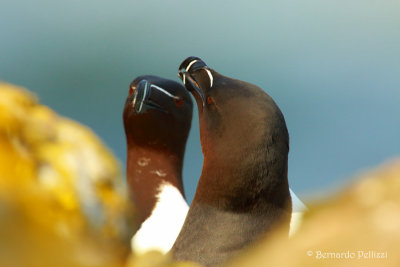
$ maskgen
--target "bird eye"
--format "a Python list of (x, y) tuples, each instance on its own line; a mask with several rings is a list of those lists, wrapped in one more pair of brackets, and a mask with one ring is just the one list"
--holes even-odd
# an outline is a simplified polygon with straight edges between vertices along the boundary
[(212, 98), (209, 96), (208, 96), (206, 100), (207, 102), (207, 104), (212, 104), (214, 102)]
[(175, 104), (179, 107), (183, 105), (184, 101), (183, 98), (179, 97), (178, 97), (174, 98), (174, 100)]

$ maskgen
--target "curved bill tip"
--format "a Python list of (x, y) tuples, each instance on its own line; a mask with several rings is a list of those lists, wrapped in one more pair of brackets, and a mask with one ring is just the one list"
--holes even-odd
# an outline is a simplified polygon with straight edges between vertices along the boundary
[(190, 56), (186, 58), (180, 65), (178, 69), (180, 70), (184, 70), (188, 71), (188, 68), (191, 64), (192, 63), (200, 60), (201, 62), (201, 59), (197, 57), (193, 56)]
[(189, 90), (195, 97), (196, 98), (198, 97), (202, 104), (203, 106), (204, 104), (204, 93), (203, 91), (198, 84), (192, 77), (192, 76), (185, 71), (179, 71), (178, 75), (181, 79), (185, 86), (187, 90)]

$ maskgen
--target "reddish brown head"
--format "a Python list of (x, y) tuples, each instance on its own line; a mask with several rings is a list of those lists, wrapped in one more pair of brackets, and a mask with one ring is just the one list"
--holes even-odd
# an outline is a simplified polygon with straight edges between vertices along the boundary
[(184, 151), (191, 124), (193, 105), (190, 95), (182, 85), (174, 81), (150, 75), (145, 75), (137, 78), (131, 83), (123, 112), (123, 120), (128, 144), (153, 148), (157, 150), (161, 149), (181, 155)]
[(156, 197), (160, 184), (167, 182), (177, 187), (183, 193), (182, 170), (185, 147), (191, 124), (193, 104), (189, 93), (182, 85), (174, 81), (155, 76), (146, 75), (138, 77), (131, 83), (123, 112), (123, 119), (127, 143), (127, 175), (130, 191), (143, 221), (149, 216), (156, 202)]

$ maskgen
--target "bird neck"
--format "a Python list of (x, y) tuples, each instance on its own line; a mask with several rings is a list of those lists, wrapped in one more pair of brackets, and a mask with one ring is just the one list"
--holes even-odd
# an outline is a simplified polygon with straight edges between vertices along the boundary
[(235, 156), (217, 157), (208, 158), (205, 154), (203, 169), (196, 192), (193, 203), (198, 202), (213, 206), (219, 209), (240, 212), (248, 212), (255, 213), (262, 212), (266, 207), (289, 211), (291, 208), (291, 201), (288, 182), (287, 171), (287, 154), (282, 154), (275, 153), (276, 148), (271, 147), (267, 150), (251, 148), (252, 153), (242, 153)]
[(127, 159), (127, 165), (126, 169), (129, 194), (139, 214), (140, 223), (147, 219), (151, 214), (158, 200), (157, 199), (161, 186), (167, 183), (177, 188), (183, 197), (184, 195), (182, 176), (182, 172), (183, 156), (181, 156), (166, 150), (158, 150), (133, 144), (128, 144)]

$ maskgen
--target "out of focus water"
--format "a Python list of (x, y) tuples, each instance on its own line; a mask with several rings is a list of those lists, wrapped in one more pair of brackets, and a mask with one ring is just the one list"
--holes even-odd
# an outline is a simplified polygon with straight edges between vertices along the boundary
[[(369, 0), (337, 1), (306, 0), (250, 1), (141, 1), (71, 0), (67, 1), (41, 0), (3, 0), (0, 9), (0, 79), (29, 88), (37, 93), (43, 103), (50, 106), (58, 112), (90, 126), (108, 145), (124, 163), (126, 152), (121, 114), (130, 81), (140, 74), (154, 74), (178, 80), (176, 73), (180, 62), (189, 55), (199, 56), (220, 73), (257, 84), (270, 94), (282, 109), (288, 125), (291, 139), (289, 173), (291, 188), (301, 196), (324, 192), (346, 182), (350, 175), (400, 154), (400, 2), (396, 0), (376, 1)], [(197, 113), (195, 113), (185, 159), (184, 176), (188, 200), (192, 199), (201, 170), (202, 157), (199, 139)]]

